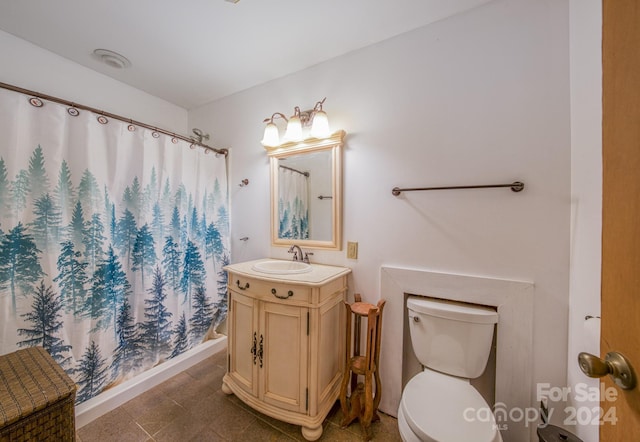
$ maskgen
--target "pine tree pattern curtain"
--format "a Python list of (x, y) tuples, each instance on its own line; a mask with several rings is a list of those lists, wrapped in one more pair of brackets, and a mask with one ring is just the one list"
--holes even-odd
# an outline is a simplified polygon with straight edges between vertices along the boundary
[(0, 89), (0, 323), (0, 355), (35, 344), (44, 347), (78, 384), (78, 404), (98, 394), (108, 385), (131, 377), (202, 342), (204, 335), (226, 317), (226, 274), (221, 268), (229, 262), (229, 235), (227, 184), (225, 159), (188, 146), (186, 142), (93, 113)]
[(309, 225), (308, 178), (303, 174), (280, 166), (279, 171), (278, 184), (279, 194), (278, 198), (279, 214), (279, 238), (294, 239), (309, 239)]

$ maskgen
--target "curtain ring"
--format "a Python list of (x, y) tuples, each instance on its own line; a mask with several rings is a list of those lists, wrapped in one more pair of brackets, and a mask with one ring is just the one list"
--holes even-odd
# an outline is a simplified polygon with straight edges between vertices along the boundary
[(34, 106), (35, 107), (42, 107), (44, 103), (43, 102), (42, 100), (36, 97), (33, 97), (29, 99), (30, 104)]
[(80, 112), (79, 111), (75, 106), (75, 103), (71, 102), (71, 107), (67, 108), (67, 110), (68, 114), (74, 117), (78, 116)]

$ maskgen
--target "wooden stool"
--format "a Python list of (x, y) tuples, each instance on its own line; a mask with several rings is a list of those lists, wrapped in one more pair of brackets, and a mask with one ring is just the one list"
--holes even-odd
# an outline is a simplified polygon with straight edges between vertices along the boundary
[[(380, 300), (377, 305), (363, 303), (359, 294), (355, 294), (355, 301), (352, 305), (345, 302), (347, 313), (346, 328), (346, 357), (345, 369), (340, 394), (340, 404), (344, 416), (341, 425), (345, 427), (358, 418), (360, 422), (365, 440), (370, 440), (372, 436), (370, 429), (370, 422), (380, 420), (377, 411), (381, 396), (381, 383), (378, 370), (382, 325), (382, 314), (385, 300)], [(367, 317), (366, 349), (364, 354), (360, 354), (360, 330), (362, 317)], [(351, 352), (351, 340), (352, 316), (356, 319), (353, 332), (354, 347), (353, 356)], [(351, 397), (347, 399), (347, 389), (351, 380)], [(358, 375), (364, 376), (364, 383), (358, 381)], [(375, 377), (375, 395), (373, 385)]]

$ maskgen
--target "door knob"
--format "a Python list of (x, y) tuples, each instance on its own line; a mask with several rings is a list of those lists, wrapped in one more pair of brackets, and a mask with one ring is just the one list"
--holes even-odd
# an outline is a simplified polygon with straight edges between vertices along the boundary
[(604, 360), (594, 355), (582, 351), (578, 356), (578, 361), (581, 371), (588, 376), (594, 378), (599, 378), (608, 374), (619, 387), (623, 389), (628, 390), (635, 388), (636, 384), (636, 377), (633, 369), (628, 359), (623, 355), (617, 352), (611, 352), (607, 353)]

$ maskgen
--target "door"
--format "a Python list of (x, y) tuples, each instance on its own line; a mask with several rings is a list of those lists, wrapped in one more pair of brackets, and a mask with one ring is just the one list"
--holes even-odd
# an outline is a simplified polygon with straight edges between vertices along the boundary
[[(603, 204), (601, 357), (611, 351), (618, 351), (627, 357), (636, 370), (640, 370), (640, 2), (636, 0), (603, 0)], [(615, 406), (616, 424), (605, 423), (600, 428), (600, 438), (602, 442), (631, 440), (640, 433), (640, 389), (626, 390), (617, 389), (617, 400), (602, 402), (606, 417), (607, 410)], [(608, 376), (603, 379), (605, 387), (614, 387)]]
[(308, 338), (308, 309), (289, 305), (266, 302), (261, 302), (260, 311), (260, 333), (258, 338), (259, 348), (263, 349), (264, 366), (260, 368), (260, 399), (279, 408), (297, 412), (305, 413), (308, 408), (307, 388)]
[(229, 302), (229, 353), (230, 359), (229, 376), (233, 378), (238, 386), (254, 396), (258, 396), (258, 361), (257, 357), (258, 321), (258, 302), (252, 298), (230, 290)]

